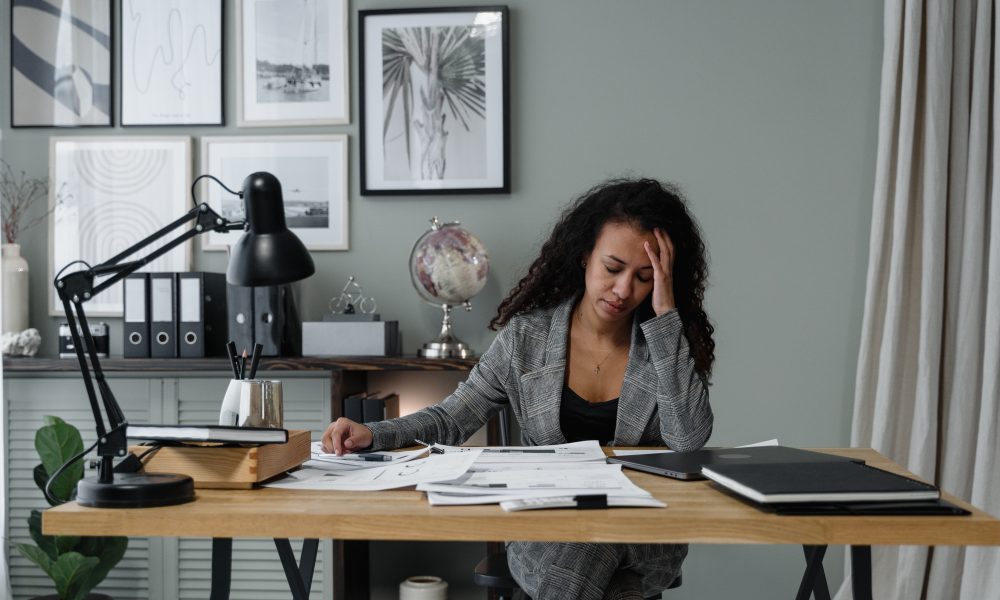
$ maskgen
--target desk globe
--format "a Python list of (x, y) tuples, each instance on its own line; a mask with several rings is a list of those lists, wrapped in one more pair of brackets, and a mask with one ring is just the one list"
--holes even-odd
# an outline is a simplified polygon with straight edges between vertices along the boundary
[(489, 256), (483, 243), (475, 236), (455, 222), (442, 223), (436, 216), (430, 220), (431, 228), (418, 239), (412, 249), (409, 262), (411, 281), (421, 299), (442, 309), (444, 314), (440, 334), (436, 339), (426, 343), (418, 351), (418, 356), (430, 358), (467, 358), (474, 355), (468, 345), (455, 337), (452, 330), (451, 311), (454, 305), (461, 304), (471, 311), (471, 298), (480, 292), (485, 285), (489, 269)]

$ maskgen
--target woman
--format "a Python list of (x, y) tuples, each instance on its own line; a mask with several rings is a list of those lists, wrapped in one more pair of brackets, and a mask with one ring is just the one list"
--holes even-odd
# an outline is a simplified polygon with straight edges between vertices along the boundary
[[(676, 450), (700, 449), (711, 435), (713, 417), (708, 398), (708, 380), (714, 359), (713, 329), (702, 306), (707, 272), (704, 246), (698, 229), (677, 192), (652, 179), (610, 181), (585, 193), (565, 212), (526, 275), (502, 303), (490, 327), (504, 326), (464, 383), (441, 403), (399, 419), (362, 425), (343, 418), (330, 425), (323, 437), (324, 450), (338, 453), (410, 446), (418, 439), (454, 445), (464, 442), (507, 402), (519, 423), (524, 445), (546, 445), (597, 438), (604, 446), (666, 445)], [(508, 544), (509, 568), (523, 590), (535, 600), (562, 598), (639, 598), (661, 593), (678, 574), (688, 548), (684, 545), (539, 543), (512, 542)]]

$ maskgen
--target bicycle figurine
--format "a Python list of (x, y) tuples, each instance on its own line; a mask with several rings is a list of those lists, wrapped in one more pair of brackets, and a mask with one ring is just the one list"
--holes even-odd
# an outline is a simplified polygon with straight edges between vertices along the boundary
[(364, 296), (362, 287), (358, 283), (353, 275), (348, 278), (344, 287), (338, 296), (330, 300), (329, 307), (331, 312), (337, 314), (356, 314), (360, 313), (369, 314), (375, 313), (377, 309), (377, 303), (373, 297)]

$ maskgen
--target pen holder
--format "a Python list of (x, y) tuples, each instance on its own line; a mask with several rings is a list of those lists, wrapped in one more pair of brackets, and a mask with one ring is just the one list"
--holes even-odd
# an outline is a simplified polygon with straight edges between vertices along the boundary
[(237, 426), (238, 422), (241, 390), (241, 385), (245, 380), (231, 379), (225, 393), (220, 411), (219, 422), (219, 426)]
[(239, 406), (237, 425), (243, 427), (279, 428), (283, 427), (283, 398), (281, 381), (275, 380), (245, 380), (240, 387)]
[(227, 388), (220, 411), (219, 424), (225, 426), (279, 428), (283, 427), (283, 398), (281, 381), (273, 380), (243, 380), (231, 379)]

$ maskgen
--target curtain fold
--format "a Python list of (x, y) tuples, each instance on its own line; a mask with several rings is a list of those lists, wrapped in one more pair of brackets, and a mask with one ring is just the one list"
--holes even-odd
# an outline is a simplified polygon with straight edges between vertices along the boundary
[[(886, 0), (878, 150), (866, 295), (856, 383), (851, 445), (871, 446), (918, 474), (995, 515), (1000, 513), (1000, 283), (1000, 190), (994, 185), (997, 105), (996, 10), (991, 0)], [(1000, 551), (987, 548), (878, 547), (873, 550), (873, 587), (877, 598), (988, 598), (1000, 587)], [(836, 599), (850, 598), (849, 577)]]

